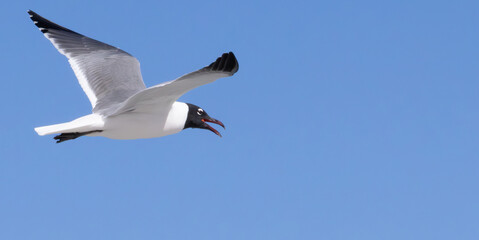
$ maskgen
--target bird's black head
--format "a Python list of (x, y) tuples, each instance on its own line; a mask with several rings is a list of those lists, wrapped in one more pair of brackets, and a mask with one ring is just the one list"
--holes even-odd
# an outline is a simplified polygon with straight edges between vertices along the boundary
[(225, 127), (221, 121), (212, 118), (201, 108), (195, 105), (187, 103), (189, 109), (187, 117), (185, 124), (184, 129), (189, 128), (198, 128), (207, 129), (213, 132), (219, 136), (221, 137), (221, 135), (217, 130), (213, 128), (205, 122), (209, 122), (217, 124), (225, 128)]

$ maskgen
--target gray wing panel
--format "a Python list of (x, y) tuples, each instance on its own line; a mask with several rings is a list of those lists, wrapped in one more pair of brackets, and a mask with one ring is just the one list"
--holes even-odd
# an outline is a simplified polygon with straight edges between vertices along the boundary
[(131, 97), (117, 110), (113, 113), (111, 115), (119, 114), (128, 111), (140, 111), (144, 109), (167, 107), (169, 108), (177, 99), (187, 92), (195, 88), (215, 81), (220, 78), (231, 76), (238, 71), (239, 67), (237, 60), (233, 53), (229, 52), (230, 53), (225, 53), (210, 65), (199, 70), (185, 75), (175, 80), (154, 86), (139, 92)]
[(121, 103), (136, 93), (145, 89), (141, 74), (140, 67), (138, 60), (129, 54), (115, 47), (90, 38), (58, 25), (44, 18), (32, 11), (29, 11), (30, 17), (36, 25), (60, 52), (67, 57), (72, 68), (82, 88), (88, 97), (92, 105), (93, 112), (101, 113), (105, 110)]

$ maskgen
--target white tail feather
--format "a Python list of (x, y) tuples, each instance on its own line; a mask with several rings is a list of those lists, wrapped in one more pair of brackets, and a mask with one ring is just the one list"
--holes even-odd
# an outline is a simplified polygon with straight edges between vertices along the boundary
[(50, 134), (55, 134), (65, 132), (71, 129), (71, 122), (69, 122), (67, 123), (57, 124), (53, 125), (38, 127), (34, 129), (37, 133), (38, 135), (42, 136)]
[(42, 136), (52, 134), (64, 133), (75, 132), (84, 132), (98, 130), (102, 130), (104, 123), (101, 116), (95, 114), (91, 114), (79, 118), (74, 120), (70, 122), (52, 125), (46, 126), (38, 127), (34, 129), (38, 135)]

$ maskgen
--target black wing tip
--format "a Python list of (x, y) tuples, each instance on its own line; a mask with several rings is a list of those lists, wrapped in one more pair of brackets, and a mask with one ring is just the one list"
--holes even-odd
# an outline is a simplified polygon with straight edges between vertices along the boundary
[(38, 19), (42, 17), (35, 12), (31, 10), (28, 10), (27, 12), (29, 15), (31, 20), (34, 21), (34, 22), (36, 26), (37, 23), (35, 23), (37, 20)]
[(28, 10), (27, 12), (30, 16), (30, 18), (34, 23), (42, 32), (43, 33), (47, 33), (49, 29), (61, 30), (64, 31), (77, 34), (79, 34), (71, 30), (56, 24), (44, 18), (35, 12), (31, 10)]
[(221, 57), (217, 58), (217, 60), (209, 65), (205, 69), (212, 71), (228, 72), (232, 75), (238, 71), (239, 67), (238, 61), (232, 51), (227, 53), (223, 53)]

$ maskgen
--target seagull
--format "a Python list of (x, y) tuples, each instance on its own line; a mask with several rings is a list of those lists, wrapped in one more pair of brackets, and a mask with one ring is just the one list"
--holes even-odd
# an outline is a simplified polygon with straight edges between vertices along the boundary
[(201, 108), (193, 104), (176, 101), (182, 95), (195, 88), (215, 81), (220, 78), (232, 76), (238, 71), (239, 67), (236, 57), (232, 52), (224, 53), (216, 61), (205, 67), (182, 76), (172, 81), (162, 83), (147, 89), (142, 79), (139, 61), (128, 53), (118, 48), (85, 36), (47, 20), (33, 11), (29, 10), (30, 18), (43, 34), (56, 48), (60, 53), (66, 56), (83, 90), (87, 96), (92, 106), (92, 113), (69, 122), (35, 128), (36, 133), (41, 136), (52, 134), (60, 134), (54, 137), (57, 143), (75, 139), (81, 136), (101, 136), (113, 139), (130, 139), (153, 138), (174, 134), (188, 128), (197, 128), (210, 130), (221, 138), (221, 134), (207, 123), (215, 123), (225, 128), (222, 122), (211, 117)]

